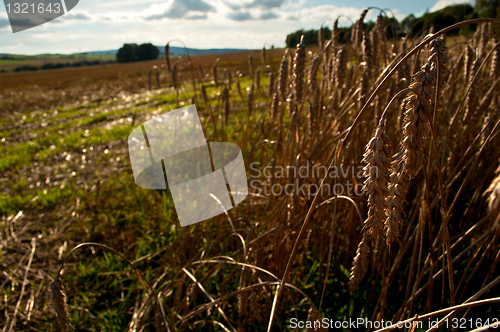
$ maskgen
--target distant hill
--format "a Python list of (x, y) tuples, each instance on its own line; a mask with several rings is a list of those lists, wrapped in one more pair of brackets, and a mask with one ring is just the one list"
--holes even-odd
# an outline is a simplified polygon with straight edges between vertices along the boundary
[(96, 51), (86, 52), (77, 53), (75, 54), (80, 54), (97, 55), (107, 55), (105, 54), (113, 55), (117, 55), (115, 54), (119, 51), (117, 50), (107, 50), (103, 51)]
[[(247, 49), (240, 49), (218, 48), (204, 49), (188, 48), (189, 55), (200, 55), (215, 54), (235, 52), (249, 50)], [(182, 47), (170, 46), (170, 55), (181, 56), (186, 56), (186, 50)], [(114, 50), (94, 51), (78, 53), (77, 54), (99, 55), (106, 54), (110, 54), (115, 55), (118, 51), (118, 49)], [(164, 56), (164, 46), (157, 46), (160, 53), (160, 56)]]

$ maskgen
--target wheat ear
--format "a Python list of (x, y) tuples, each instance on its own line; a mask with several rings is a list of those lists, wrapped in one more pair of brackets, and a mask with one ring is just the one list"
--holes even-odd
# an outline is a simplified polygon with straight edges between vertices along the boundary
[(249, 73), (253, 81), (254, 77), (254, 72), (253, 59), (253, 55), (251, 51), (248, 57)]
[(294, 74), (294, 93), (297, 103), (301, 103), (303, 97), (304, 91), (304, 79), (306, 56), (306, 47), (304, 43), (304, 36), (302, 35), (295, 54), (293, 76)]
[(270, 67), (269, 78), (269, 83), (268, 87), (269, 91), (269, 95), (271, 98), (274, 94), (275, 80), (275, 75), (271, 68)]
[(169, 72), (171, 71), (170, 56), (169, 52), (169, 48), (170, 48), (168, 43), (167, 43), (164, 49), (166, 65)]
[[(390, 192), (389, 207), (389, 214), (385, 222), (386, 232), (386, 240), (388, 244), (394, 242), (399, 236), (399, 224), (401, 220), (401, 215), (403, 210), (402, 206), (406, 190), (406, 185), (409, 180), (419, 169), (423, 165), (424, 157), (424, 149), (429, 131), (430, 122), (425, 109), (430, 109), (433, 103), (434, 91), (437, 78), (438, 60), (441, 78), (445, 76), (447, 60), (446, 53), (446, 48), (442, 39), (437, 38), (429, 43), (430, 53), (426, 63), (422, 67), (420, 71), (413, 75), (413, 80), (409, 87), (411, 90), (405, 100), (405, 112), (403, 122), (403, 138), (400, 144), (400, 149), (395, 159), (392, 164), (391, 183), (389, 187)], [(419, 97), (423, 98), (423, 102)]]
[(365, 233), (363, 231), (363, 237), (359, 244), (353, 261), (353, 265), (350, 272), (349, 289), (352, 294), (363, 278), (365, 274), (368, 260), (368, 255), (369, 251), (368, 240)]
[(376, 129), (375, 134), (369, 142), (366, 147), (362, 162), (367, 164), (364, 168), (364, 175), (367, 177), (364, 183), (364, 190), (368, 195), (368, 208), (369, 206), (368, 217), (363, 225), (368, 234), (376, 238), (384, 235), (384, 224), (389, 207), (388, 204), (389, 192), (388, 188), (390, 163), (390, 146), (391, 144), (389, 136), (384, 131), (383, 119), (382, 118)]
[(488, 196), (488, 209), (491, 216), (493, 220), (494, 226), (496, 228), (500, 228), (500, 165), (496, 171), (496, 176), (489, 187), (485, 192)]
[(281, 101), (285, 102), (287, 93), (288, 73), (288, 62), (287, 58), (289, 53), (289, 49), (286, 49), (280, 64), (278, 90), (281, 97)]
[(228, 86), (224, 87), (222, 95), (224, 106), (223, 104), (224, 110), (224, 117), (225, 123), (227, 126), (229, 119), (230, 110), (229, 99), (229, 92), (227, 87)]
[(248, 116), (250, 117), (252, 114), (253, 107), (254, 93), (254, 84), (252, 81), (248, 94), (247, 93), (247, 98)]
[(66, 332), (69, 327), (69, 314), (67, 309), (66, 300), (66, 295), (64, 289), (64, 287), (61, 282), (58, 273), (53, 282), (50, 283), (49, 286), (51, 290), (51, 295), (52, 303), (58, 319), (62, 332)]

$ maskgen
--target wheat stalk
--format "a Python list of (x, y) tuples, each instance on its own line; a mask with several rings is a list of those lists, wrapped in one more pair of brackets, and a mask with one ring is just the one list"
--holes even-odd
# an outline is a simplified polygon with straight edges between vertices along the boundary
[(484, 23), (480, 25), (480, 30), (479, 37), (478, 50), (479, 56), (483, 56), (486, 51), (487, 44), (488, 40), (488, 30), (487, 23)]
[(302, 35), (295, 54), (293, 75), (294, 81), (293, 85), (294, 89), (294, 94), (297, 102), (301, 103), (303, 97), (304, 91), (304, 79), (306, 56), (306, 47), (304, 43), (304, 36)]
[[(368, 92), (369, 78), (369, 71), (367, 66), (362, 64), (361, 69), (361, 78), (359, 82), (359, 89), (358, 108), (360, 109), (362, 108), (366, 101), (367, 94), (369, 91)], [(350, 85), (345, 85), (348, 86)]]
[(472, 66), (469, 75), (469, 79), (470, 89), (467, 95), (465, 105), (465, 112), (463, 117), (463, 121), (466, 122), (471, 120), (476, 112), (477, 108), (477, 94), (478, 86), (477, 81), (472, 84), (472, 81), (478, 72), (481, 62), (477, 57)]
[(275, 92), (272, 99), (271, 110), (271, 118), (273, 121), (275, 120), (277, 115), (278, 115), (279, 109), (280, 100), (279, 99), (280, 97), (279, 92)]
[(386, 40), (387, 42), (386, 33), (384, 27), (383, 17), (381, 13), (377, 17), (375, 27), (377, 34), (378, 41), (377, 43), (378, 49), (376, 49), (376, 51), (381, 62), (381, 66), (384, 67), (386, 63), (387, 59), (386, 50)]
[(222, 97), (224, 105), (224, 115), (225, 123), (227, 126), (229, 119), (230, 110), (229, 99), (229, 92), (227, 86), (223, 89)]
[(215, 86), (218, 87), (218, 76), (217, 63), (219, 60), (219, 58), (217, 58), (214, 63), (211, 69), (214, 81)]
[(278, 90), (283, 102), (286, 100), (287, 91), (288, 75), (288, 63), (287, 58), (289, 51), (290, 50), (286, 49), (280, 64)]
[(254, 70), (253, 59), (253, 55), (251, 51), (248, 57), (249, 73), (253, 81), (254, 77)]
[(252, 82), (248, 93), (247, 94), (247, 102), (248, 112), (248, 116), (251, 117), (253, 108), (254, 90), (254, 83)]
[(368, 9), (364, 9), (359, 18), (356, 22), (354, 28), (353, 39), (353, 43), (356, 45), (360, 45), (362, 41), (362, 37), (364, 32), (364, 19), (368, 11)]
[(241, 99), (243, 100), (243, 96), (240, 83), (239, 78), (238, 76), (235, 83), (237, 91)]
[(496, 176), (493, 180), (489, 187), (484, 194), (488, 195), (488, 209), (494, 223), (493, 227), (499, 229), (500, 227), (500, 165), (496, 170)]
[(366, 65), (367, 69), (369, 70), (372, 68), (373, 64), (373, 53), (372, 48), (371, 41), (368, 34), (365, 32), (363, 32), (361, 47), (362, 45), (362, 60)]
[(167, 43), (164, 49), (165, 58), (166, 64), (166, 66), (169, 72), (171, 71), (170, 57), (169, 50), (169, 43)]
[(319, 64), (320, 60), (320, 56), (316, 56), (311, 62), (309, 67), (308, 76), (309, 87), (311, 88), (311, 91), (315, 91), (318, 87), (317, 74), (317, 68)]
[(332, 29), (331, 45), (330, 46), (334, 53), (337, 46), (339, 36), (339, 32), (338, 23), (339, 19), (337, 18), (334, 22)]
[(470, 82), (468, 81), (474, 76), (470, 74), (470, 73), (474, 59), (474, 53), (472, 49), (469, 45), (465, 46), (464, 66), (464, 79), (466, 84)]
[(319, 46), (320, 50), (323, 50), (325, 43), (325, 37), (323, 27), (320, 27), (318, 30), (318, 38)]
[(209, 100), (207, 94), (205, 85), (202, 84), (201, 86), (201, 90), (202, 96), (204, 100), (205, 104), (205, 106), (209, 106)]
[(311, 137), (316, 130), (317, 124), (317, 120), (319, 119), (320, 101), (320, 91), (318, 87), (316, 86), (313, 91), (313, 102), (309, 104), (309, 136)]
[(371, 53), (371, 61), (373, 65), (373, 68), (374, 72), (378, 72), (379, 68), (378, 59), (379, 46), (378, 45), (379, 40), (378, 39), (377, 29), (373, 27), (370, 31), (369, 36), (371, 47), (372, 52)]
[(274, 94), (275, 80), (275, 75), (271, 68), (270, 67), (269, 78), (269, 86), (268, 84), (269, 91), (269, 95), (271, 98)]
[(176, 61), (173, 65), (171, 73), (172, 83), (174, 87), (175, 90), (178, 90), (177, 70), (177, 63)]
[[(492, 56), (492, 62), (490, 72), (490, 77), (491, 77), (495, 79), (499, 77), (500, 77), (500, 54), (499, 47), (496, 47)], [(499, 42), (498, 38), (495, 36), (493, 41), (495, 45)]]
[(337, 53), (335, 64), (334, 76), (337, 89), (342, 90), (343, 88), (343, 84), (346, 78), (347, 58), (347, 48), (344, 46), (342, 46)]
[(261, 85), (260, 86), (261, 80), (261, 75), (260, 68), (257, 68), (255, 80), (255, 83), (258, 91), (260, 91)]
[(204, 73), (203, 68), (200, 63), (198, 66), (198, 67), (200, 74), (202, 83), (204, 81), (204, 77), (205, 77)]
[(230, 70), (228, 70), (227, 73), (227, 86), (230, 91), (232, 88), (232, 74)]

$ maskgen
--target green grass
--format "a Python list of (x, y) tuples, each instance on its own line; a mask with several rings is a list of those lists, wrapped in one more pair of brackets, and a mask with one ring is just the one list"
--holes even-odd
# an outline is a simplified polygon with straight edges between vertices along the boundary
[(0, 200), (0, 215), (11, 215), (16, 213), (20, 210), (23, 210), (35, 197), (36, 199), (31, 203), (31, 207), (39, 207), (45, 209), (51, 208), (52, 207), (59, 203), (77, 195), (78, 191), (74, 190), (77, 188), (67, 186), (61, 187), (58, 186), (45, 190), (36, 189), (34, 192), (22, 195), (10, 195), (4, 196)]
[(26, 60), (22, 59), (0, 59), (0, 65), (4, 65), (21, 64), (26, 64)]

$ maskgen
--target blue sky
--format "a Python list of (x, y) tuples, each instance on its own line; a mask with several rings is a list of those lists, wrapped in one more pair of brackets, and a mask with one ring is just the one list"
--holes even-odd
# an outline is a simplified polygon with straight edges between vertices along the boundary
[[(5, 7), (0, 5), (0, 53), (36, 54), (45, 53), (71, 53), (98, 50), (118, 49), (123, 43), (132, 42), (139, 43), (150, 42), (156, 45), (165, 45), (169, 40), (180, 39), (190, 48), (262, 48), (263, 45), (281, 47), (285, 45), (285, 37), (289, 33), (302, 28), (306, 29), (317, 28), (322, 24), (331, 27), (334, 19), (343, 14), (355, 21), (364, 8), (371, 6), (390, 9), (399, 20), (410, 14), (420, 15), (427, 10), (433, 11), (455, 3), (473, 3), (473, 0), (421, 0), (417, 1), (385, 0), (374, 1), (292, 0), (155, 0), (148, 1), (122, 0), (99, 1), (95, 0), (80, 0), (79, 4), (67, 14), (43, 25), (13, 34), (9, 25)], [(371, 10), (367, 17), (368, 21), (378, 14), (377, 10)], [(341, 24), (350, 25), (349, 20), (343, 17)], [(180, 46), (180, 43), (172, 42), (172, 46)]]

